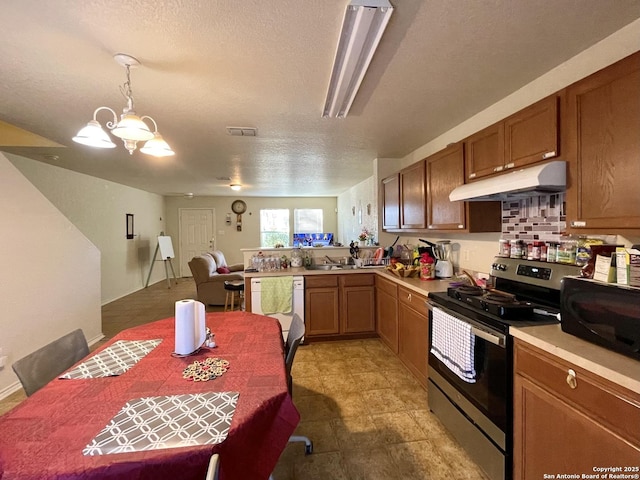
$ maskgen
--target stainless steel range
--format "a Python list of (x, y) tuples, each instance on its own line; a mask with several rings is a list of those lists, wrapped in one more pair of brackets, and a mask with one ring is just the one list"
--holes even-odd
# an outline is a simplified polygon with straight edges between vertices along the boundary
[(450, 287), (447, 292), (429, 294), (429, 366), (428, 395), (430, 409), (492, 480), (512, 479), (513, 421), (513, 344), (508, 327), (555, 323), (559, 322), (561, 279), (569, 275), (578, 275), (580, 268), (575, 266), (497, 257), (493, 263), (491, 273), (495, 288), (488, 292), (478, 287)]

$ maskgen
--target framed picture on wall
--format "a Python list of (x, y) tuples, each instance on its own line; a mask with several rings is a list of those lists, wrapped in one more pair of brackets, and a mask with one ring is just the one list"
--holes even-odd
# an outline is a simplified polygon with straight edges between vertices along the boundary
[(134, 215), (132, 214), (126, 214), (126, 238), (129, 239), (133, 239), (134, 237)]

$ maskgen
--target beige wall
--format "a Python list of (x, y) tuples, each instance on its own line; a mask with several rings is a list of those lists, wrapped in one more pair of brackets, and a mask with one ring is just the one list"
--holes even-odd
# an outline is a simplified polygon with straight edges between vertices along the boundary
[[(356, 241), (363, 228), (375, 234), (375, 239), (377, 242), (379, 235), (378, 220), (377, 175), (373, 176), (349, 189), (349, 190), (338, 197), (339, 241), (347, 246), (351, 241)], [(369, 210), (366, 206), (370, 206)]]
[(0, 370), (0, 399), (18, 389), (19, 383), (10, 366), (15, 361), (76, 328), (82, 328), (89, 342), (101, 338), (100, 289), (100, 251), (15, 168), (4, 155), (0, 153), (0, 248), (3, 253), (3, 267), (0, 271), (0, 300), (3, 308), (0, 317), (0, 347), (8, 358), (7, 366)]
[[(179, 251), (179, 208), (211, 208), (215, 209), (216, 241), (216, 248), (224, 252), (227, 263), (243, 263), (242, 248), (258, 248), (260, 241), (260, 209), (295, 208), (323, 208), (324, 231), (337, 233), (336, 197), (294, 197), (290, 198), (248, 197), (239, 195), (226, 197), (198, 196), (191, 199), (183, 197), (165, 197), (165, 206), (167, 218), (166, 227), (166, 233), (172, 237), (176, 258), (174, 266), (177, 270), (180, 264)], [(247, 207), (247, 211), (242, 217), (242, 231), (238, 232), (235, 225), (236, 217), (231, 210), (231, 203), (237, 199), (245, 200)], [(232, 225), (226, 225), (226, 214), (232, 214)], [(293, 215), (291, 215), (291, 223), (290, 228), (293, 232)]]
[[(101, 302), (104, 304), (143, 288), (149, 271), (151, 257), (155, 251), (158, 234), (165, 229), (164, 214), (164, 200), (161, 196), (11, 154), (6, 154), (10, 161), (72, 222), (101, 252)], [(126, 239), (125, 213), (134, 213), (134, 229), (136, 236), (130, 240)], [(164, 269), (156, 263), (150, 284), (164, 279)]]

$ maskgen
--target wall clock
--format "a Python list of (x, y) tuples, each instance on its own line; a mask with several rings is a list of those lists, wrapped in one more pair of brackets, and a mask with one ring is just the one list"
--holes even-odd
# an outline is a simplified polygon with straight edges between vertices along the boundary
[(236, 226), (238, 231), (242, 231), (242, 214), (246, 212), (247, 207), (245, 202), (241, 200), (234, 200), (231, 207), (233, 212), (237, 214), (237, 222)]
[(241, 200), (236, 200), (232, 203), (231, 207), (233, 212), (239, 215), (240, 215), (246, 212), (246, 210), (247, 206), (245, 202)]

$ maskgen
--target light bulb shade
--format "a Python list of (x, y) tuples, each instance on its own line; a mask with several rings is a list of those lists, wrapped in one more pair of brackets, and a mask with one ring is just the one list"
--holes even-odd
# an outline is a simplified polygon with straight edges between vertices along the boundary
[(158, 157), (162, 157), (175, 155), (175, 153), (170, 147), (160, 134), (156, 132), (151, 140), (148, 140), (145, 144), (140, 150), (143, 153), (153, 156)]
[(239, 184), (231, 184), (230, 187), (232, 190), (237, 191), (241, 190), (242, 186)]
[(121, 119), (115, 127), (111, 130), (112, 134), (122, 139), (138, 141), (145, 141), (150, 140), (155, 136), (149, 129), (145, 122), (132, 112), (121, 114)]
[(91, 120), (88, 124), (79, 131), (77, 135), (72, 138), (73, 141), (88, 146), (100, 148), (114, 148), (117, 146), (111, 140), (107, 133), (104, 131), (99, 122), (95, 120)]

